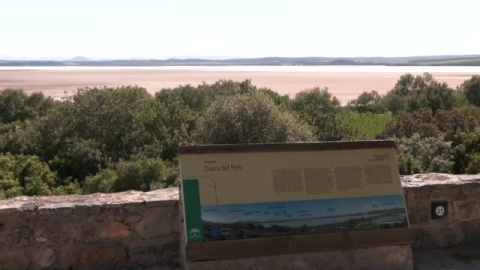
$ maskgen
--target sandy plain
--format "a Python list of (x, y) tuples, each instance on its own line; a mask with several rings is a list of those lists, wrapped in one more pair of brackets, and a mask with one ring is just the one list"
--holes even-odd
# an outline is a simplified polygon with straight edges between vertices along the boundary
[[(409, 71), (408, 69), (388, 69), (384, 70), (380, 68), (324, 69), (240, 68), (214, 68), (185, 67), (181, 68), (87, 68), (76, 69), (62, 68), (45, 69), (33, 68), (0, 68), (0, 89), (11, 88), (21, 88), (28, 93), (40, 91), (49, 96), (56, 98), (61, 98), (72, 94), (79, 87), (135, 85), (147, 88), (149, 92), (153, 93), (165, 88), (188, 84), (195, 85), (203, 83), (201, 82), (212, 83), (221, 79), (243, 80), (251, 79), (253, 84), (260, 87), (268, 87), (281, 94), (293, 95), (302, 90), (316, 86), (328, 87), (331, 93), (341, 100), (343, 104), (350, 100), (356, 98), (362, 91), (377, 90), (381, 95), (392, 89), (399, 77)], [(480, 68), (463, 70), (454, 70), (450, 72), (446, 69), (430, 71), (438, 81), (444, 82), (455, 88), (473, 75), (480, 74)], [(424, 70), (412, 69), (412, 74), (422, 74)]]

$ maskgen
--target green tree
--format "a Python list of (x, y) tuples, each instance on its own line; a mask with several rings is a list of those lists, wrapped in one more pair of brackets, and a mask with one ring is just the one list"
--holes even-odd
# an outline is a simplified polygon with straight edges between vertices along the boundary
[(383, 97), (383, 103), (386, 109), (387, 110), (391, 112), (392, 114), (396, 115), (402, 112), (406, 111), (407, 103), (407, 99), (403, 96), (394, 93), (394, 92), (390, 91), (388, 94)]
[(401, 76), (395, 85), (391, 92), (399, 96), (410, 96), (416, 93), (420, 92), (427, 87), (427, 86), (435, 81), (432, 75), (425, 72), (423, 76), (419, 75), (415, 76), (409, 73)]
[(340, 102), (337, 98), (333, 96), (328, 92), (328, 88), (322, 88), (316, 87), (312, 89), (308, 89), (296, 94), (292, 102), (292, 109), (300, 114), (305, 116), (312, 115), (319, 113), (327, 114), (328, 113), (337, 113), (340, 109)]
[(240, 82), (236, 82), (231, 80), (220, 80), (212, 84), (206, 84), (205, 82), (195, 87), (190, 85), (181, 86), (171, 89), (172, 88), (164, 89), (156, 94), (157, 99), (164, 102), (171, 99), (173, 97), (179, 98), (191, 109), (197, 112), (202, 112), (212, 104), (217, 98), (225, 96), (233, 96), (239, 94), (244, 94), (258, 91), (265, 92), (278, 102), (283, 102), (281, 96), (270, 90), (265, 88), (258, 90), (251, 82), (251, 80), (245, 80)]
[(54, 186), (57, 178), (55, 174), (50, 169), (47, 164), (40, 161), (38, 157), (34, 156), (30, 156), (6, 154), (0, 154), (0, 196), (8, 198), (23, 195), (33, 196), (34, 195), (51, 195)]
[(396, 140), (399, 170), (402, 175), (420, 173), (436, 172), (441, 173), (451, 173), (453, 170), (454, 161), (452, 147), (452, 142), (445, 141), (443, 137), (434, 137), (422, 138), (419, 134), (415, 134), (410, 138), (402, 138)]
[(469, 156), (469, 160), (468, 165), (465, 170), (465, 173), (470, 174), (476, 174), (480, 173), (480, 153), (474, 153)]
[(327, 141), (350, 140), (358, 136), (358, 131), (350, 126), (344, 124), (341, 119), (336, 116), (341, 110), (340, 102), (337, 98), (333, 96), (328, 92), (328, 88), (321, 88), (318, 87), (306, 90), (298, 93), (292, 101), (291, 106), (294, 112), (299, 115), (299, 118), (313, 127), (315, 138), (320, 141)]
[(349, 140), (360, 139), (362, 135), (357, 128), (344, 122), (339, 114), (330, 113), (324, 114), (319, 111), (310, 115), (301, 117), (303, 120), (313, 127), (313, 131), (315, 136), (318, 141), (336, 141)]
[(85, 179), (83, 188), (86, 194), (101, 192), (99, 193), (109, 193), (114, 192), (114, 187), (113, 189), (114, 184), (118, 179), (116, 171), (113, 169), (103, 169), (96, 174), (91, 176), (89, 176)]
[(467, 100), (472, 104), (478, 107), (480, 107), (480, 76), (478, 75), (474, 75), (476, 76), (473, 76), (468, 80), (463, 83), (460, 87), (463, 91)]
[(173, 184), (177, 176), (176, 170), (173, 170), (169, 164), (160, 159), (150, 158), (143, 156), (133, 156), (131, 160), (119, 162), (113, 166), (102, 170), (96, 175), (87, 177), (85, 181), (84, 188), (85, 192), (89, 193), (100, 192), (118, 192), (132, 190), (148, 191), (153, 189), (164, 188)]
[(420, 75), (414, 76), (411, 74), (406, 74), (400, 77), (393, 89), (385, 96), (384, 103), (387, 109), (396, 114), (401, 111), (407, 111), (412, 112), (422, 108), (430, 108), (434, 113), (438, 110), (448, 110), (453, 108), (461, 103), (459, 95), (445, 83), (441, 83), (435, 80), (431, 74), (426, 73), (422, 76)]
[(47, 112), (55, 107), (56, 103), (53, 99), (44, 97), (43, 93), (32, 93), (30, 96), (21, 90), (13, 89), (7, 89), (0, 92), (0, 123), (9, 123), (15, 121), (21, 121), (32, 118), (44, 116)]
[(102, 148), (97, 141), (91, 139), (87, 140), (79, 138), (73, 139), (67, 138), (61, 146), (55, 156), (49, 162), (50, 167), (56, 171), (61, 178), (67, 178), (72, 177), (73, 179), (77, 179), (81, 181), (89, 175), (94, 174), (102, 168), (106, 168), (109, 163), (108, 157), (103, 154), (100, 149)]
[(476, 128), (473, 132), (459, 132), (455, 137), (453, 142), (455, 147), (455, 158), (454, 173), (480, 173), (478, 165), (478, 153), (480, 153), (480, 128)]
[[(150, 157), (157, 157), (159, 156), (166, 160), (174, 160), (177, 156), (177, 151), (179, 143), (194, 143), (194, 133), (196, 132), (199, 119), (199, 113), (194, 111), (187, 106), (182, 99), (175, 96), (171, 96), (159, 101), (158, 102), (160, 107), (165, 108), (165, 113), (163, 121), (168, 135), (161, 143), (161, 147), (157, 149), (147, 146), (143, 148), (142, 153)], [(154, 154), (157, 150), (162, 150), (158, 156)]]
[(207, 109), (201, 131), (201, 137), (205, 143), (222, 144), (245, 143), (260, 143), (289, 142), (312, 141), (312, 136), (311, 129), (305, 124), (299, 121), (290, 113), (276, 106), (270, 97), (265, 94), (258, 92), (254, 92), (246, 94), (241, 94), (229, 97), (221, 97)]
[(435, 137), (440, 135), (451, 141), (457, 132), (470, 132), (479, 126), (479, 122), (474, 118), (463, 114), (460, 110), (456, 109), (447, 111), (441, 110), (434, 115), (432, 110), (423, 108), (411, 113), (402, 113), (396, 117), (394, 121), (388, 123), (384, 132), (377, 137), (381, 139), (388, 138), (394, 138), (411, 137), (416, 133), (420, 134), (420, 138)]
[(49, 163), (62, 179), (71, 177), (73, 181), (78, 180), (81, 184), (87, 175), (95, 175), (100, 169), (105, 168), (111, 163), (130, 159), (132, 155), (141, 154), (153, 158), (161, 158), (171, 160), (175, 160), (178, 143), (192, 143), (191, 137), (196, 128), (198, 115), (190, 109), (178, 98), (173, 97), (163, 102), (155, 99), (142, 88), (136, 87), (123, 87), (119, 88), (102, 88), (82, 89), (70, 99), (63, 102), (43, 117), (14, 122), (0, 126), (0, 151), (13, 153), (39, 156), (41, 160)]
[(367, 112), (378, 114), (385, 112), (385, 108), (380, 95), (377, 91), (372, 91), (368, 92), (364, 92), (360, 94), (358, 98), (351, 101), (346, 106), (359, 113), (369, 113)]

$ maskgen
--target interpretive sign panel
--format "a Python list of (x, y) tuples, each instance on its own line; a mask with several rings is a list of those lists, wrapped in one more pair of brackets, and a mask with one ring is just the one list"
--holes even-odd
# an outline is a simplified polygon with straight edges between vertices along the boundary
[(399, 228), (407, 228), (408, 224), (403, 195), (396, 160), (394, 145), (393, 141), (363, 141), (357, 142), (286, 144), (184, 146), (179, 147), (180, 155), (182, 199), (184, 210), (186, 243), (192, 243), (274, 237)]

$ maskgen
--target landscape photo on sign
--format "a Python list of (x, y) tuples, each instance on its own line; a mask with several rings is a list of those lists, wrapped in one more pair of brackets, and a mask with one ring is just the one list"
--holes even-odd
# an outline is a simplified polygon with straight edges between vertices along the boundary
[(402, 195), (394, 195), (392, 196), (385, 196), (350, 198), (318, 200), (279, 202), (272, 202), (253, 204), (246, 204), (211, 206), (202, 206), (202, 222), (205, 241), (230, 240), (250, 238), (270, 237), (322, 233), (408, 227), (407, 219)]

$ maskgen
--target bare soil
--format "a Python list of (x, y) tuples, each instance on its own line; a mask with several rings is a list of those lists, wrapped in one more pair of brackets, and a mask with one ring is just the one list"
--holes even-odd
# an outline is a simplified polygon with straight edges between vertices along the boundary
[[(147, 88), (149, 92), (153, 93), (164, 88), (187, 84), (197, 85), (203, 82), (212, 83), (221, 79), (227, 79), (238, 80), (251, 79), (253, 84), (260, 87), (268, 87), (281, 94), (293, 95), (302, 90), (316, 86), (328, 87), (333, 95), (340, 99), (344, 104), (348, 101), (355, 98), (363, 91), (376, 90), (383, 95), (393, 87), (400, 76), (404, 74), (400, 72), (351, 72), (273, 71), (214, 71), (193, 69), (189, 70), (115, 70), (37, 70), (31, 70), (0, 70), (0, 89), (9, 88), (20, 88), (28, 92), (40, 91), (51, 97), (60, 98), (72, 94), (78, 87), (109, 86), (136, 85)], [(463, 73), (433, 73), (436, 79), (446, 83), (454, 88), (475, 74)]]

